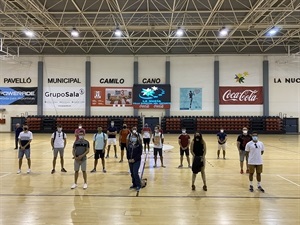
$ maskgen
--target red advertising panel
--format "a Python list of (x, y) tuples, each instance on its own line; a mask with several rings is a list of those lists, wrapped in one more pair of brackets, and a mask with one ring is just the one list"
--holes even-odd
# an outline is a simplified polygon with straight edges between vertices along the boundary
[(119, 105), (126, 106), (132, 106), (132, 88), (128, 88), (124, 87), (120, 88), (112, 87), (91, 87), (91, 106), (117, 106), (115, 105), (121, 106)]
[(242, 86), (244, 87), (239, 87), (233, 86), (235, 87), (219, 87), (219, 104), (228, 105), (258, 105), (263, 104), (263, 87), (256, 87), (250, 86), (252, 87), (248, 87)]

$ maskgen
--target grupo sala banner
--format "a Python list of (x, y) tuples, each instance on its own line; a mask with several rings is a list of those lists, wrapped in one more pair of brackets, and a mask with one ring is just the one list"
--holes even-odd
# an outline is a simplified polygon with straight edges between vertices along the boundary
[(253, 86), (249, 86), (237, 87), (236, 86), (232, 87), (228, 86), (223, 86), (225, 87), (219, 87), (219, 104), (226, 105), (258, 105), (263, 104), (263, 87), (261, 86), (256, 86), (258, 87)]

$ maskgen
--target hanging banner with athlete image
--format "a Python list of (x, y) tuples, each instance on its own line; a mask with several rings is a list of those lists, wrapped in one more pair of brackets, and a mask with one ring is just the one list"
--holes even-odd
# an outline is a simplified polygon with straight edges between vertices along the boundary
[(37, 87), (0, 87), (0, 105), (36, 105), (37, 103)]
[(85, 88), (83, 87), (50, 87), (44, 87), (43, 101), (44, 103), (44, 109), (49, 110), (54, 110), (52, 109), (59, 110), (57, 109), (64, 111), (77, 111), (81, 109), (85, 108)]
[(202, 88), (180, 88), (180, 110), (202, 110)]
[(91, 106), (132, 106), (132, 88), (122, 87), (123, 88), (111, 87), (91, 87)]

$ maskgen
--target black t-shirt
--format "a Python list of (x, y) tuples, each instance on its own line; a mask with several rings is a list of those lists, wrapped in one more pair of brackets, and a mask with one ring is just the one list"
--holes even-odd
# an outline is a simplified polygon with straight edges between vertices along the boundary
[(237, 142), (241, 142), (240, 143), (239, 149), (244, 151), (245, 149), (246, 144), (250, 141), (252, 140), (252, 138), (249, 134), (245, 135), (242, 134), (238, 136), (237, 141)]
[[(108, 130), (110, 132), (116, 132), (117, 130), (118, 129), (114, 126), (115, 127), (109, 127)], [(108, 138), (116, 138), (116, 135), (114, 134), (110, 134), (109, 133)]]
[(202, 141), (197, 141), (194, 139), (193, 151), (196, 157), (197, 156), (203, 156), (204, 152), (204, 147), (202, 143), (200, 142)]

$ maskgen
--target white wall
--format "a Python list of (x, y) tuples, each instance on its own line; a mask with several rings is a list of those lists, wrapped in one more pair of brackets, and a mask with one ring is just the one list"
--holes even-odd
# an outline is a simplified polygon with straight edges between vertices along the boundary
[[(31, 57), (20, 57), (17, 61), (9, 63), (5, 61), (0, 61), (0, 87), (37, 87), (37, 67), (38, 57)], [(18, 117), (25, 114), (36, 114), (37, 109), (37, 105), (0, 105), (0, 108), (4, 108), (7, 110), (0, 115), (6, 119), (6, 124), (0, 124), (0, 132), (5, 132), (10, 131), (11, 121), (11, 117)], [(4, 83), (4, 78), (30, 78), (32, 82), (28, 83)]]
[[(263, 56), (219, 56), (220, 68), (220, 86), (263, 86)], [(220, 105), (220, 116), (233, 115), (247, 115), (245, 116), (251, 115), (258, 116), (263, 115), (263, 105)], [(243, 73), (248, 71), (249, 75), (245, 78), (245, 82), (242, 84), (238, 83), (234, 78), (237, 73)]]

